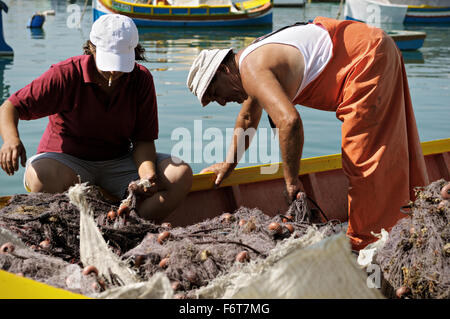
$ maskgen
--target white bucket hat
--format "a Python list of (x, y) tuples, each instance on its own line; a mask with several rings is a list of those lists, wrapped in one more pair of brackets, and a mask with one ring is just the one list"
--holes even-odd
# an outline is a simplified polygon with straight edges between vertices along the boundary
[(202, 50), (199, 54), (195, 59), (190, 69), (187, 79), (187, 85), (191, 92), (198, 97), (201, 104), (203, 96), (207, 89), (219, 66), (227, 55), (232, 49), (229, 49), (222, 49)]
[(132, 19), (126, 16), (118, 14), (106, 14), (97, 19), (92, 26), (90, 34), (90, 40), (96, 47), (96, 63), (99, 70), (106, 71), (113, 71), (130, 72), (133, 70), (135, 62), (135, 52), (134, 50), (138, 43), (139, 38), (137, 28)]

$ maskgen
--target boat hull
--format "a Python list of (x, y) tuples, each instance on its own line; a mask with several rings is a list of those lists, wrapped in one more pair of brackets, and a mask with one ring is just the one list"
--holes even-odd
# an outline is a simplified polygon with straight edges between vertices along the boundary
[(435, 8), (431, 7), (408, 7), (408, 9), (404, 20), (404, 24), (450, 24), (450, 7), (444, 7), (440, 8), (440, 7)]
[[(200, 222), (206, 219), (215, 217), (225, 212), (233, 212), (240, 207), (257, 208), (270, 216), (286, 212), (288, 207), (283, 194), (285, 188), (282, 165), (280, 162), (276, 174), (261, 174), (261, 168), (268, 165), (263, 165), (236, 169), (223, 183), (222, 187), (214, 190), (213, 186), (214, 176), (210, 173), (194, 175), (193, 188), (183, 202), (166, 220), (177, 226), (185, 226)], [(302, 159), (299, 175), (307, 193), (325, 213), (328, 219), (337, 219), (343, 222), (347, 221), (347, 199), (348, 181), (342, 169), (341, 158), (340, 154)], [(422, 143), (422, 147), (430, 181), (434, 181), (443, 178), (450, 182), (450, 138)]]
[[(213, 173), (195, 174), (192, 189), (177, 209), (164, 219), (175, 226), (188, 226), (215, 217), (225, 212), (233, 212), (240, 207), (257, 208), (270, 216), (286, 212), (288, 207), (283, 194), (285, 187), (282, 163), (276, 163), (235, 169), (219, 188), (212, 187), (215, 179)], [(347, 201), (348, 181), (342, 169), (341, 153), (319, 157), (302, 159), (299, 175), (307, 193), (325, 213), (328, 219), (336, 219), (343, 222), (347, 221)], [(430, 182), (442, 179), (450, 181), (450, 138), (421, 143)], [(0, 209), (7, 205), (11, 196), (2, 196), (0, 200)], [(271, 164), (278, 168), (274, 174), (263, 174)]]
[(425, 32), (412, 31), (398, 30), (400, 31), (393, 30), (386, 33), (393, 38), (399, 49), (405, 51), (412, 50), (416, 50), (422, 47), (424, 43), (426, 36)]
[[(125, 12), (108, 7), (100, 0), (94, 0), (95, 5), (93, 7), (93, 19), (94, 21), (104, 14), (118, 13), (126, 15), (133, 19), (136, 25), (140, 27), (230, 27), (266, 25), (272, 24), (273, 18), (272, 7), (270, 3), (263, 8), (245, 13), (239, 14), (220, 14), (205, 16), (199, 15), (185, 16), (187, 15), (164, 14), (164, 11), (159, 15), (152, 15), (143, 13), (139, 14), (135, 13), (134, 14)], [(158, 10), (169, 10), (170, 9), (163, 7)]]

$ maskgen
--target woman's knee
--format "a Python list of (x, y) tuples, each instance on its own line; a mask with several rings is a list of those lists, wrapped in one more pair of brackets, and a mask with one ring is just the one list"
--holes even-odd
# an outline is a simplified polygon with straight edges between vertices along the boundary
[(178, 163), (173, 162), (170, 158), (161, 162), (159, 167), (161, 176), (161, 180), (163, 188), (169, 191), (174, 191), (183, 193), (187, 193), (191, 188), (193, 179), (193, 175), (191, 167), (186, 163), (182, 162)]
[(180, 164), (168, 166), (170, 171), (169, 174), (172, 174), (173, 182), (172, 184), (178, 186), (176, 187), (180, 192), (187, 193), (191, 188), (193, 179), (193, 175), (191, 167), (187, 164), (185, 163)]
[(71, 186), (77, 183), (78, 179), (76, 173), (72, 169), (57, 161), (52, 159), (41, 159), (34, 162), (27, 167), (25, 174), (25, 182), (31, 192), (39, 192), (58, 193), (66, 191)]

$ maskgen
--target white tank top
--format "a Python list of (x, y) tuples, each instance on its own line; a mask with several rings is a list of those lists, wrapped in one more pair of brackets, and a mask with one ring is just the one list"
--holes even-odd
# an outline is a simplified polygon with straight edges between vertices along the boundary
[(305, 25), (302, 25), (290, 27), (280, 31), (260, 41), (250, 45), (242, 52), (239, 61), (239, 69), (246, 56), (261, 46), (270, 43), (278, 43), (290, 45), (296, 47), (303, 54), (305, 65), (304, 74), (302, 82), (293, 100), (298, 97), (303, 89), (321, 73), (332, 56), (333, 44), (328, 32), (321, 27), (313, 24), (309, 24)]

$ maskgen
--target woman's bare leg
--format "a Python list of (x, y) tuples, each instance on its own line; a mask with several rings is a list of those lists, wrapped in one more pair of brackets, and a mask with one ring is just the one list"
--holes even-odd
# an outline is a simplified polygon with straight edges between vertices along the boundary
[(178, 164), (174, 163), (170, 157), (158, 163), (157, 167), (158, 185), (158, 191), (157, 193), (141, 202), (138, 207), (138, 212), (141, 217), (159, 223), (175, 209), (190, 191), (192, 184), (192, 171), (189, 165), (184, 163)]

